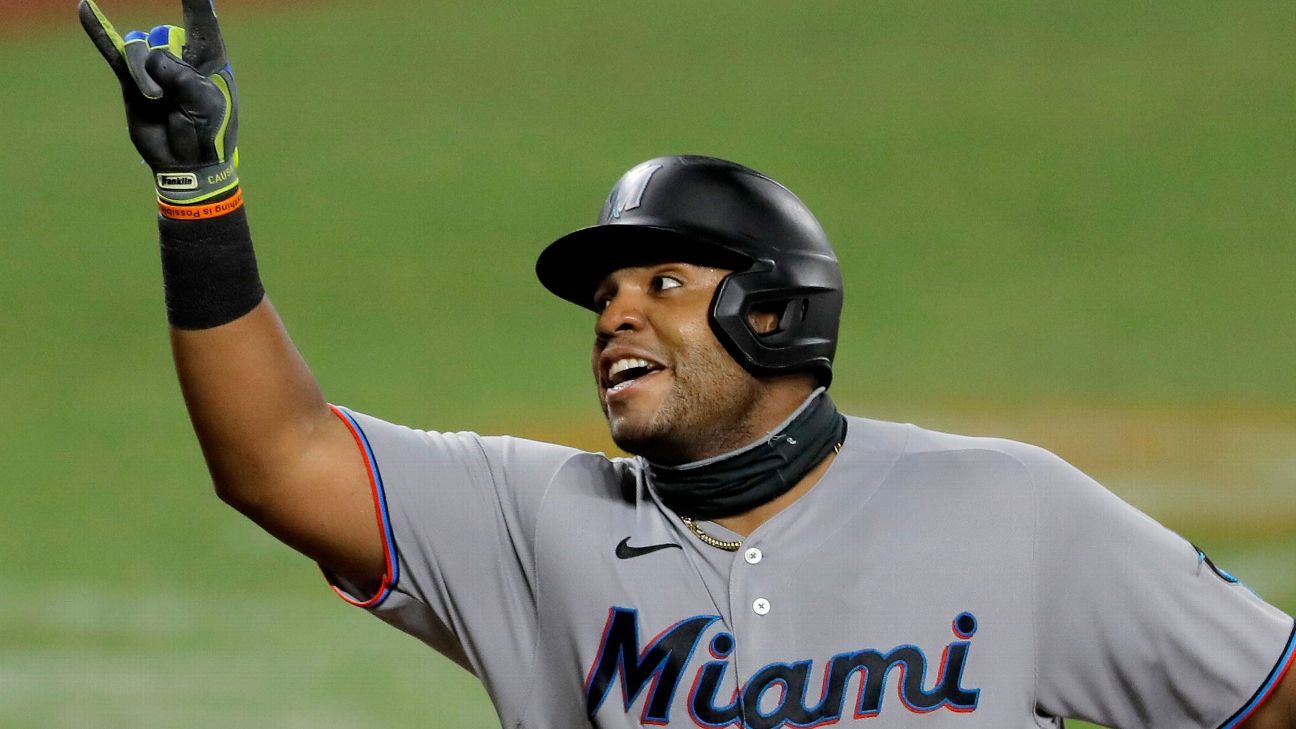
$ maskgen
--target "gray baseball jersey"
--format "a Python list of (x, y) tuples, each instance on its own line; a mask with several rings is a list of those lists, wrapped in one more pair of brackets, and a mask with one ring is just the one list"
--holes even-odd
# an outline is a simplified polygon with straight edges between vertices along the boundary
[[(949, 435), (900, 424), (851, 417), (842, 450), (813, 490), (750, 534), (736, 553), (705, 546), (654, 496), (644, 463), (509, 437), (416, 431), (338, 408), (368, 462), (388, 551), (388, 583), (378, 595), (358, 595), (352, 586), (335, 582), (341, 595), (430, 645), (481, 678), (505, 728), (620, 728), (641, 726), (766, 728), (827, 726), (1019, 728), (1061, 726), (1058, 717), (1077, 717), (1116, 727), (1234, 727), (1265, 699), (1293, 661), (1293, 621), (1212, 563), (1195, 548), (1046, 450), (1010, 441)], [(702, 523), (717, 538), (737, 538), (714, 523)]]

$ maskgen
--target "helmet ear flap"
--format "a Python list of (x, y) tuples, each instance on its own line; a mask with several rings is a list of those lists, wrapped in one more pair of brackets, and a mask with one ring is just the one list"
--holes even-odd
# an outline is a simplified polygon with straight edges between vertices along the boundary
[[(831, 362), (835, 353), (839, 313), (841, 308), (841, 282), (835, 260), (815, 263), (814, 259), (798, 261), (799, 280), (789, 281), (780, 267), (790, 263), (761, 259), (748, 269), (730, 274), (717, 287), (711, 306), (710, 321), (714, 333), (733, 358), (748, 371), (762, 375), (775, 375), (807, 370), (816, 372), (825, 385), (831, 380)], [(762, 331), (753, 320), (752, 313), (775, 315), (772, 328)]]

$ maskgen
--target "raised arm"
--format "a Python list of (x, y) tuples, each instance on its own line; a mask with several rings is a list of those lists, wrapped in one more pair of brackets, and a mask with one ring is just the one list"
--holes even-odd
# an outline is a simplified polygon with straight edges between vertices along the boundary
[(78, 10), (82, 25), (121, 83), (131, 141), (152, 170), (157, 188), (164, 283), (174, 359), (189, 414), (219, 496), (274, 535), (337, 574), (365, 588), (377, 588), (385, 573), (383, 547), (364, 460), (344, 422), (327, 405), (317, 384), (265, 295), (257, 270), (237, 169), (238, 95), (211, 0), (184, 0), (184, 27), (161, 26), (120, 36), (92, 0), (82, 0)]

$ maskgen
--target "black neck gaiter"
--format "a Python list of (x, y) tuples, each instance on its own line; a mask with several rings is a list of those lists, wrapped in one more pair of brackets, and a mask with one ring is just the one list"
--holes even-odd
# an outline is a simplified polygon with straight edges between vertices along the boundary
[(827, 456), (845, 437), (846, 421), (825, 391), (819, 390), (780, 428), (753, 444), (732, 452), (693, 463), (669, 467), (648, 462), (653, 485), (663, 504), (680, 515), (707, 520), (736, 515), (768, 502), (788, 491)]

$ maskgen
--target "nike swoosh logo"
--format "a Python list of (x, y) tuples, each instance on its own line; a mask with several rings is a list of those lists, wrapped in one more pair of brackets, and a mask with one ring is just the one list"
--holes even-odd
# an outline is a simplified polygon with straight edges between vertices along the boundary
[(616, 557), (623, 560), (641, 556), (657, 551), (670, 548), (682, 548), (679, 544), (671, 543), (667, 543), (637, 547), (628, 544), (630, 537), (626, 537), (616, 545), (615, 553)]

